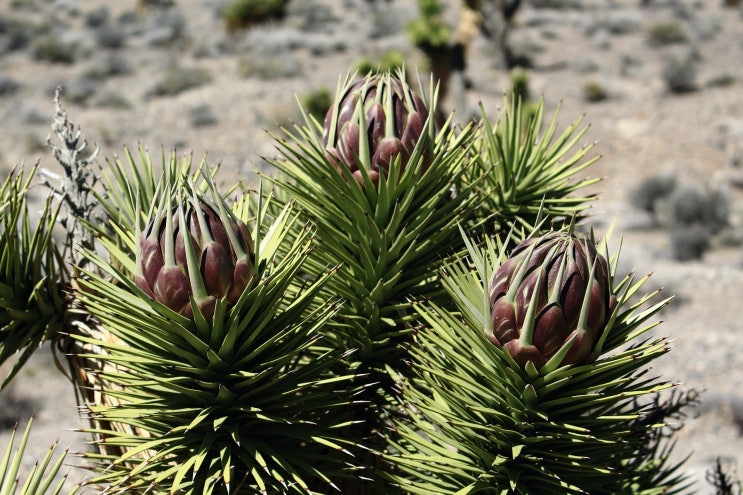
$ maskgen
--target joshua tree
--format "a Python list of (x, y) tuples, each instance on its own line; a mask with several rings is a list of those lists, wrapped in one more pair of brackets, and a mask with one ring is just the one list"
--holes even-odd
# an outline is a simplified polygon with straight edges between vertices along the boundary
[[(655, 302), (655, 293), (636, 299), (645, 279), (616, 274), (616, 255), (576, 227), (594, 196), (580, 190), (595, 181), (577, 176), (595, 161), (588, 147), (571, 151), (584, 132), (579, 121), (557, 134), (555, 118), (543, 126), (541, 101), (528, 113), (514, 97), (492, 123), (483, 107), (481, 119), (460, 129), (448, 120), (436, 125), (437, 93), (433, 84), (425, 96), (415, 91), (400, 72), (341, 78), (336, 98), (322, 123), (304, 111), (305, 121), (276, 139), (275, 170), (256, 187), (219, 188), (218, 167), (163, 151), (157, 161), (144, 149), (99, 164), (57, 101), (54, 154), (66, 173), (57, 181), (47, 173), (43, 185), (54, 193), (32, 227), (26, 196), (37, 170), (12, 174), (0, 189), (3, 264), (0, 273), (0, 362), (21, 351), (6, 383), (41, 343), (51, 341), (67, 356), (96, 450), (87, 454), (95, 487), (107, 493), (197, 494), (456, 493), (679, 493), (686, 488), (678, 466), (667, 463), (671, 442), (658, 428), (689, 402), (664, 403), (659, 396), (672, 382), (647, 376), (647, 365), (668, 351), (666, 340), (643, 337), (668, 299)], [(61, 222), (71, 233), (56, 246), (51, 231)]]
[[(408, 32), (413, 42), (426, 56), (434, 79), (440, 87), (440, 98), (451, 97), (454, 109), (466, 110), (466, 74), (468, 55), (472, 42), (481, 32), (494, 41), (497, 51), (502, 54), (504, 67), (509, 69), (513, 67), (513, 57), (508, 44), (508, 37), (514, 17), (521, 4), (521, 0), (461, 0), (456, 27), (452, 29), (451, 25), (444, 18), (444, 5), (438, 0), (418, 0), (418, 4), (420, 16), (408, 25)], [(442, 120), (445, 116), (442, 111), (437, 117)]]

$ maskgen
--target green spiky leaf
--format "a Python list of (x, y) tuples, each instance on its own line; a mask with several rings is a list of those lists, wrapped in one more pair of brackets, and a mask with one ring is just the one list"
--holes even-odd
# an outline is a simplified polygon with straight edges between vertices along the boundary
[[(227, 308), (220, 299), (211, 320), (186, 318), (147, 297), (135, 285), (119, 259), (111, 264), (94, 253), (88, 253), (91, 262), (105, 277), (89, 273), (81, 297), (90, 313), (99, 321), (98, 332), (86, 332), (76, 337), (81, 345), (103, 351), (79, 355), (81, 359), (98, 360), (103, 365), (98, 375), (103, 387), (104, 401), (88, 405), (92, 420), (103, 427), (91, 431), (99, 437), (102, 450), (109, 449), (111, 454), (93, 454), (105, 468), (96, 481), (110, 483), (112, 493), (127, 493), (160, 487), (170, 493), (306, 493), (310, 486), (328, 489), (330, 475), (346, 472), (351, 458), (346, 452), (349, 442), (335, 433), (352, 422), (343, 412), (351, 400), (341, 392), (348, 378), (329, 372), (344, 355), (343, 351), (314, 351), (324, 336), (326, 322), (338, 311), (338, 300), (314, 300), (333, 273), (330, 269), (314, 278), (299, 280), (300, 270), (312, 249), (312, 229), (296, 229), (297, 216), (289, 205), (274, 219), (267, 217), (268, 208), (259, 200), (253, 209), (239, 207), (240, 213), (254, 216), (249, 223), (264, 226), (254, 230), (256, 275), (234, 306)], [(111, 254), (127, 257), (121, 249)]]
[(35, 165), (24, 178), (24, 172), (13, 171), (0, 186), (0, 365), (18, 353), (17, 359), (6, 377), (1, 377), (0, 388), (4, 387), (12, 379), (35, 350), (43, 343), (56, 337), (63, 328), (64, 299), (59, 288), (65, 275), (52, 234), (59, 206), (53, 206), (51, 197), (43, 202), (39, 218), (33, 220), (29, 210), (29, 188), (37, 170)]
[[(513, 95), (510, 101), (504, 98), (504, 106), (495, 122), (491, 122), (484, 108), (481, 109), (482, 122), (477, 139), (478, 152), (475, 177), (483, 181), (482, 188), (486, 191), (471, 218), (473, 224), (483, 227), (489, 232), (526, 233), (543, 218), (547, 219), (545, 227), (567, 223), (584, 212), (595, 198), (595, 193), (577, 193), (600, 180), (582, 177), (581, 173), (598, 160), (598, 156), (590, 156), (593, 144), (579, 145), (589, 126), (581, 126), (582, 118), (577, 119), (560, 133), (558, 129), (559, 106), (548, 121), (544, 119), (544, 101), (541, 99), (532, 105), (523, 102), (518, 95)], [(513, 240), (517, 242), (524, 239), (517, 234)]]
[[(648, 375), (648, 365), (668, 352), (668, 342), (662, 338), (648, 338), (643, 335), (657, 324), (650, 320), (669, 300), (647, 305), (647, 298), (639, 305), (632, 298), (643, 282), (634, 283), (625, 279), (613, 285), (618, 302), (599, 359), (590, 365), (539, 368), (518, 365), (509, 354), (486, 338), (490, 310), (488, 295), (490, 278), (504, 258), (503, 243), (488, 240), (480, 246), (469, 240), (467, 256), (446, 266), (442, 271), (445, 286), (458, 306), (458, 311), (450, 311), (429, 301), (415, 304), (421, 321), (416, 344), (410, 351), (415, 374), (400, 384), (409, 415), (396, 417), (389, 461), (399, 468), (387, 476), (412, 494), (489, 493), (527, 494), (604, 493), (680, 493), (685, 487), (685, 479), (679, 472), (680, 464), (668, 464), (669, 445), (664, 446), (657, 432), (659, 425), (646, 420), (658, 411), (651, 399), (673, 384)], [(612, 274), (616, 272), (616, 256), (613, 257)]]
[[(7, 449), (0, 459), (0, 495), (58, 495), (62, 493), (68, 476), (58, 476), (63, 466), (63, 462), (67, 454), (67, 450), (58, 455), (56, 460), (53, 459), (57, 446), (56, 442), (51, 446), (44, 458), (36, 462), (31, 470), (26, 476), (25, 480), (22, 479), (20, 469), (31, 432), (34, 417), (28, 421), (18, 445), (15, 444), (17, 425), (12, 431)], [(79, 492), (79, 485), (77, 485), (64, 494), (71, 495)]]

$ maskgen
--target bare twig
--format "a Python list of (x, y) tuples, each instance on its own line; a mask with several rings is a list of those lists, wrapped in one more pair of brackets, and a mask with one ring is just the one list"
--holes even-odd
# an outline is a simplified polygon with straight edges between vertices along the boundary
[(743, 489), (743, 485), (740, 481), (736, 479), (734, 474), (726, 470), (722, 464), (722, 460), (718, 457), (716, 460), (715, 467), (706, 473), (706, 480), (716, 488), (716, 495), (741, 495)]
[[(73, 276), (62, 290), (66, 293), (67, 305), (65, 319), (66, 329), (55, 341), (53, 348), (57, 367), (74, 382), (78, 403), (82, 408), (95, 403), (101, 390), (92, 388), (90, 377), (95, 377), (100, 371), (102, 364), (99, 360), (82, 358), (81, 355), (91, 350), (71, 335), (86, 335), (97, 338), (100, 331), (98, 323), (87, 311), (75, 295), (81, 270), (88, 267), (89, 263), (85, 253), (95, 249), (95, 235), (85, 224), (95, 222), (98, 202), (93, 190), (100, 179), (96, 172), (100, 168), (94, 165), (99, 149), (97, 145), (93, 151), (86, 151), (88, 144), (81, 132), (69, 119), (61, 104), (61, 89), (57, 88), (54, 99), (55, 113), (47, 142), (56, 160), (63, 168), (63, 174), (59, 175), (47, 170), (39, 170), (44, 178), (42, 182), (55, 196), (61, 207), (58, 222), (66, 231), (63, 256), (63, 262), (71, 265)], [(68, 360), (69, 374), (58, 357), (58, 352)], [(56, 142), (52, 142), (52, 135), (56, 136)], [(101, 351), (93, 348), (93, 353)]]
[[(74, 266), (81, 267), (85, 265), (85, 260), (81, 250), (94, 248), (94, 235), (86, 228), (82, 222), (91, 221), (98, 203), (91, 191), (99, 179), (92, 171), (91, 164), (95, 161), (99, 148), (97, 147), (85, 157), (87, 141), (69, 119), (61, 104), (61, 88), (58, 87), (55, 92), (54, 102), (55, 106), (55, 114), (52, 126), (52, 132), (62, 144), (53, 144), (51, 134), (46, 143), (51, 147), (54, 157), (64, 170), (64, 176), (61, 177), (48, 171), (41, 171), (46, 178), (44, 183), (59, 199), (64, 206), (59, 221), (67, 233), (65, 248)], [(52, 183), (49, 179), (55, 180), (56, 184)]]

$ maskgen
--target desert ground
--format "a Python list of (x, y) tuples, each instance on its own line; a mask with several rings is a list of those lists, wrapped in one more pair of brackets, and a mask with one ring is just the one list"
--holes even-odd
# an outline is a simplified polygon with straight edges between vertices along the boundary
[[(508, 44), (529, 62), (524, 70), (531, 98), (544, 98), (548, 116), (558, 109), (561, 130), (580, 118), (589, 128), (582, 140), (601, 158), (582, 174), (604, 179), (592, 188), (599, 196), (590, 213), (590, 223), (600, 234), (616, 218), (614, 238), (622, 238), (621, 269), (653, 274), (648, 286), (676, 295), (654, 332), (672, 337), (674, 346), (652, 371), (675, 382), (682, 391), (700, 391), (699, 403), (683, 421), (673, 458), (690, 456), (684, 468), (695, 482), (695, 493), (713, 493), (704, 477), (717, 458), (743, 478), (743, 353), (737, 347), (743, 334), (740, 312), (743, 280), (743, 7), (730, 0), (526, 0), (514, 19)], [(324, 87), (334, 93), (337, 81), (363, 58), (375, 60), (391, 49), (403, 53), (408, 67), (419, 67), (425, 78), (424, 57), (412, 45), (404, 27), (418, 14), (415, 0), (291, 0), (284, 19), (228, 34), (220, 13), (228, 1), (192, 0), (153, 2), (90, 0), (0, 0), (0, 167), (29, 166), (38, 160), (47, 171), (59, 172), (46, 143), (54, 110), (53, 93), (61, 85), (63, 106), (90, 143), (99, 147), (98, 163), (103, 167), (127, 148), (143, 146), (157, 156), (162, 148), (221, 163), (224, 181), (254, 181), (257, 169), (269, 172), (264, 157), (274, 154), (273, 135), (299, 117), (297, 101)], [(72, 385), (55, 366), (49, 348), (39, 350), (10, 388), (0, 394), (0, 449), (7, 444), (10, 426), (35, 412), (36, 424), (28, 458), (42, 457), (53, 441), (73, 452), (87, 448), (85, 436), (72, 430), (82, 428)], [(495, 41), (481, 32), (472, 43), (465, 72), (468, 83), (464, 107), (454, 109), (451, 97), (442, 103), (464, 121), (477, 113), (480, 103), (494, 117), (513, 81)], [(680, 226), (680, 209), (698, 210), (711, 202), (714, 197), (720, 228), (709, 230), (710, 225)], [(639, 192), (642, 185), (662, 183), (674, 182), (671, 193)], [(448, 0), (445, 20), (455, 27), (459, 15), (458, 1)], [(687, 255), (701, 235), (708, 244), (693, 256)], [(639, 200), (657, 197), (653, 214)], [(80, 480), (87, 472), (71, 467), (70, 478)], [(68, 464), (80, 464), (72, 455)]]

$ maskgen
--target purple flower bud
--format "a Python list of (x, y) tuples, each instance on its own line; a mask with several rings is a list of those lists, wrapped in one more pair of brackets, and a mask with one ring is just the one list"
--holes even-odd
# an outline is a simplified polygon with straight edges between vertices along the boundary
[[(235, 304), (249, 284), (255, 272), (252, 262), (253, 250), (247, 226), (222, 207), (210, 205), (206, 200), (192, 196), (180, 198), (181, 204), (171, 207), (172, 198), (168, 196), (140, 238), (135, 283), (150, 297), (186, 317), (193, 318), (192, 297), (205, 319), (212, 319), (217, 299), (223, 298), (230, 304)], [(185, 220), (186, 229), (182, 228)]]
[(561, 364), (585, 364), (597, 358), (594, 348), (611, 315), (614, 306), (608, 263), (597, 251), (593, 243), (564, 232), (552, 232), (542, 236), (528, 239), (517, 246), (511, 255), (494, 274), (490, 289), (492, 328), (493, 334), (487, 336), (497, 345), (502, 346), (522, 365), (530, 361), (540, 368), (554, 356), (563, 353)]
[(328, 111), (324, 120), (323, 142), (328, 160), (334, 167), (345, 166), (361, 184), (364, 176), (360, 169), (364, 168), (374, 184), (378, 184), (380, 174), (385, 175), (399, 157), (399, 175), (403, 173), (418, 142), (425, 139), (423, 172), (431, 161), (429, 140), (426, 128), (429, 113), (421, 97), (412, 90), (403, 79), (388, 74), (378, 74), (369, 76), (345, 87), (339, 94), (336, 102)]

